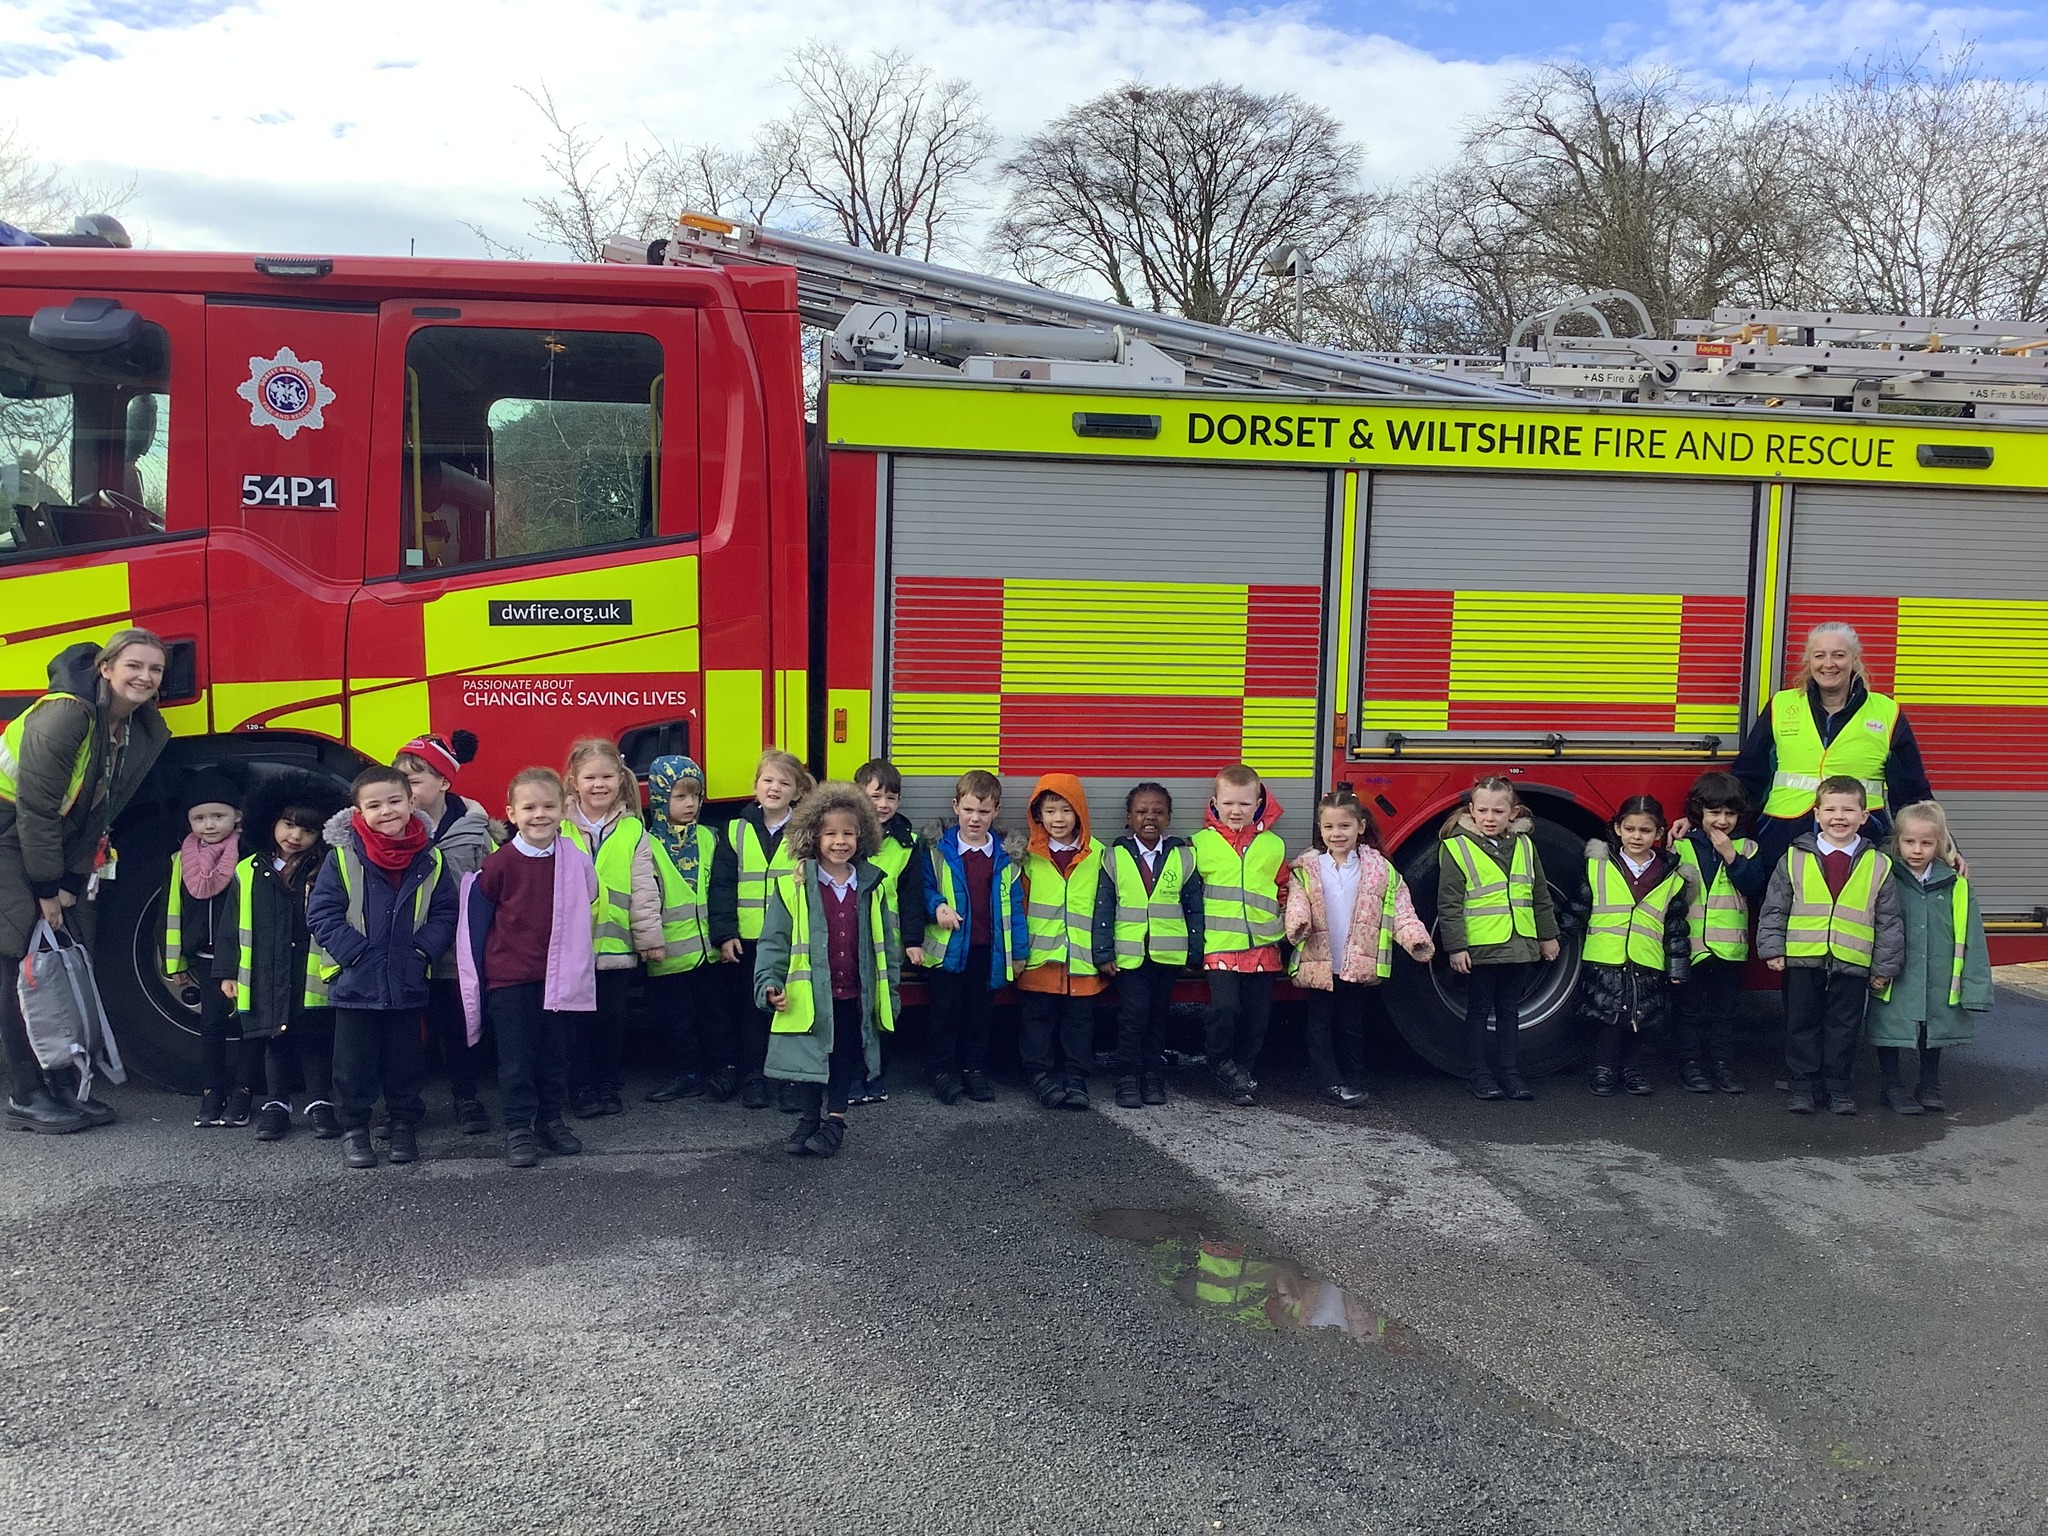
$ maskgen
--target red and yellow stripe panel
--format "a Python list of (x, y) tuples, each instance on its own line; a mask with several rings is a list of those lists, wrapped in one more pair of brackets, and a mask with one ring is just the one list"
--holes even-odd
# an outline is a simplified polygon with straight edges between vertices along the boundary
[(1746, 603), (1740, 596), (1467, 590), (1376, 590), (1369, 594), (1360, 726), (1365, 731), (1570, 731), (1663, 734), (1734, 733), (1739, 730)]
[(2042, 762), (2048, 761), (2048, 650), (2048, 601), (1794, 594), (1789, 601), (1784, 681), (1798, 669), (1802, 639), (1815, 624), (1837, 620), (1854, 626), (1862, 642), (1869, 686), (1893, 696), (1907, 712), (1931, 780), (1942, 791), (2035, 791), (2043, 786)]
[(1031, 578), (901, 577), (895, 582), (890, 753), (904, 773), (945, 775), (983, 766), (1017, 774), (1057, 770), (1091, 774), (1201, 775), (1240, 756), (1271, 776), (1309, 776), (1315, 761), (1315, 693), (1322, 595), (1319, 588), (1212, 583), (1130, 583)]

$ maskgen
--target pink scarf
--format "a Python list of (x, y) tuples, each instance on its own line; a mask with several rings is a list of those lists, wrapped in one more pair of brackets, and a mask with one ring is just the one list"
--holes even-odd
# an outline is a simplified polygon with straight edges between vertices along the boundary
[(186, 889), (199, 899), (209, 900), (219, 895), (233, 880), (239, 852), (239, 841), (231, 836), (212, 844), (203, 843), (196, 834), (188, 834), (181, 845), (181, 874)]

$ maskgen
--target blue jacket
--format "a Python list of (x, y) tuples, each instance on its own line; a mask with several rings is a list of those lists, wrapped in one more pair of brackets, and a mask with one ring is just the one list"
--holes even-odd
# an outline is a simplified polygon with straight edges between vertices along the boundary
[[(1012, 897), (1012, 921), (1006, 931), (991, 913), (992, 933), (990, 987), (997, 990), (1007, 984), (1005, 961), (1008, 956), (1019, 974), (1030, 951), (1021, 871), (1004, 845), (1002, 837), (992, 832), (994, 866), (992, 892), (998, 899), (1005, 880), (1016, 879)], [(950, 869), (955, 889), (965, 891), (966, 875), (956, 826), (929, 840), (920, 860), (923, 870), (926, 913), (935, 913), (944, 899), (934, 861), (943, 860)], [(971, 916), (963, 909), (961, 926), (948, 934), (941, 968), (957, 974), (965, 970), (970, 944)]]
[[(334, 1008), (396, 1011), (422, 1008), (427, 1004), (430, 957), (448, 954), (455, 938), (457, 917), (457, 882), (430, 848), (414, 858), (396, 889), (375, 866), (362, 859), (360, 844), (350, 824), (351, 812), (344, 811), (329, 820), (324, 833), (330, 846), (308, 898), (307, 923), (316, 941), (341, 968), (330, 984), (329, 1003)], [(342, 859), (351, 856), (362, 863), (363, 929), (359, 932), (348, 920), (349, 894), (342, 876)], [(416, 931), (412, 919), (421, 888), (438, 871)]]

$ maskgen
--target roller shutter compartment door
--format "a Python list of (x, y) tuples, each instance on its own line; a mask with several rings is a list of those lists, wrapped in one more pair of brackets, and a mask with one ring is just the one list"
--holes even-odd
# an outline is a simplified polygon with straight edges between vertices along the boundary
[(908, 815), (944, 814), (954, 777), (968, 768), (993, 768), (1006, 778), (1006, 825), (1022, 826), (1022, 806), (1008, 804), (1042, 771), (1071, 771), (1084, 779), (1098, 836), (1121, 828), (1123, 793), (1138, 779), (1164, 780), (1175, 794), (1177, 825), (1198, 825), (1213, 770), (1240, 757), (1262, 771), (1298, 812), (1315, 773), (1317, 685), (1329, 480), (1324, 472), (1015, 460), (898, 457), (891, 468), (887, 750), (905, 776)]
[(1986, 912), (2017, 914), (2048, 906), (2048, 495), (2022, 493), (1801, 486), (1794, 494), (1784, 676), (1796, 669), (1808, 629), (1838, 619), (1858, 629), (1872, 686), (1897, 698), (1910, 720), (1937, 798), (1946, 808)]
[(1707, 482), (1376, 473), (1370, 479), (1364, 651), (1357, 719), (1367, 745), (1397, 731), (1427, 748), (1429, 735), (1719, 736), (1731, 743), (1740, 729), (1754, 494), (1748, 485)]

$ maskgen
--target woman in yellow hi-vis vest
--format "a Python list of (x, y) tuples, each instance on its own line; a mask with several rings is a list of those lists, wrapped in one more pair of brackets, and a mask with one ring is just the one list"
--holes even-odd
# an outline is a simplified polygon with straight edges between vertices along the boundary
[(46, 1080), (28, 1040), (12, 983), (39, 917), (90, 943), (91, 889), (109, 828), (136, 792), (171, 735), (155, 704), (168, 656), (163, 641), (145, 629), (118, 630), (102, 648), (85, 643), (67, 648), (48, 665), (50, 691), (0, 731), (0, 968), (8, 980), (0, 989), (0, 1041), (12, 1078), (5, 1120), (10, 1126), (43, 1133), (65, 1133), (112, 1122), (114, 1110), (95, 1099), (77, 1099), (75, 1075), (65, 1070)]
[(1773, 696), (1752, 727), (1731, 770), (1759, 811), (1756, 833), (1759, 860), (1773, 870), (1796, 838), (1813, 831), (1814, 790), (1825, 777), (1846, 774), (1864, 781), (1872, 824), (1865, 835), (1881, 843), (1889, 830), (1888, 807), (1933, 798), (1913, 729), (1895, 701), (1867, 686), (1861, 640), (1850, 625), (1832, 621), (1814, 627), (1806, 637), (1801, 665), (1790, 686)]

